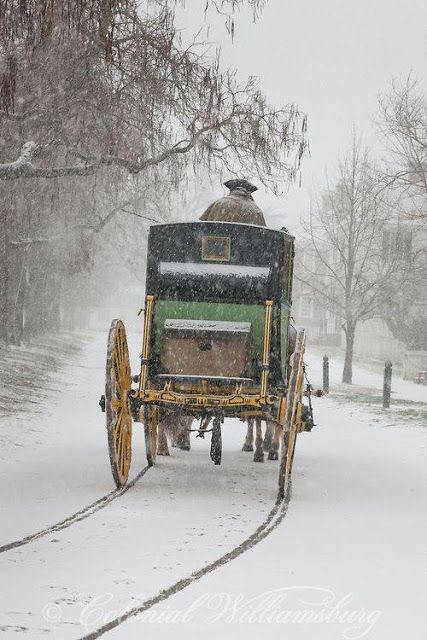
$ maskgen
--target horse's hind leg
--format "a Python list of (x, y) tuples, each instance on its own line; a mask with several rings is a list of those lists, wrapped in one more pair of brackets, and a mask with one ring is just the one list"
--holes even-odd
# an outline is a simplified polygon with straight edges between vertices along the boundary
[(266, 428), (263, 443), (263, 448), (265, 452), (269, 452), (271, 448), (271, 444), (273, 439), (274, 428), (274, 424), (272, 421), (268, 420), (266, 422)]
[(256, 430), (255, 447), (254, 458), (253, 458), (255, 462), (263, 462), (264, 460), (263, 442), (262, 431), (262, 425), (261, 418), (256, 418)]
[(282, 427), (278, 423), (274, 424), (273, 435), (269, 452), (268, 457), (269, 460), (278, 460), (280, 443), (280, 438)]
[(254, 418), (248, 418), (247, 423), (247, 428), (246, 437), (244, 443), (242, 447), (242, 451), (247, 452), (252, 452), (254, 449), (253, 445), (254, 433)]
[(158, 425), (158, 438), (157, 451), (157, 455), (164, 456), (170, 456), (170, 453), (167, 439), (165, 423), (161, 418)]
[(183, 416), (178, 419), (177, 423), (176, 428), (173, 433), (173, 442), (172, 446), (188, 451), (191, 449), (190, 436), (190, 432), (187, 430), (191, 428), (191, 426), (193, 419), (187, 416)]

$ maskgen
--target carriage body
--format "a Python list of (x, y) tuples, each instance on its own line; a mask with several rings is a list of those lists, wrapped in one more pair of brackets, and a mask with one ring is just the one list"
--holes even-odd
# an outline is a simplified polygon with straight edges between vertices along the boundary
[(196, 415), (221, 413), (225, 417), (233, 415), (261, 415), (275, 420), (280, 398), (287, 386), (289, 356), (288, 349), (292, 285), (293, 237), (286, 233), (252, 225), (220, 222), (192, 222), (152, 226), (149, 233), (146, 285), (147, 299), (144, 334), (147, 340), (140, 389), (143, 401)]
[(290, 475), (297, 433), (310, 429), (313, 423), (311, 409), (303, 406), (305, 334), (302, 330), (294, 340), (290, 323), (294, 246), (294, 238), (286, 232), (250, 224), (207, 221), (154, 225), (149, 231), (142, 350), (139, 374), (132, 376), (125, 329), (121, 320), (113, 320), (108, 341), (105, 394), (99, 404), (106, 413), (109, 451), (114, 480), (119, 487), (127, 483), (131, 456), (132, 422), (143, 422), (148, 465), (154, 464), (158, 445), (158, 425), (169, 416), (200, 419), (199, 436), (208, 433), (207, 426), (212, 421), (211, 458), (218, 465), (221, 461), (221, 425), (226, 417), (238, 417), (244, 420), (264, 420), (275, 426), (275, 434), (280, 434), (279, 490), (283, 496), (285, 480)]

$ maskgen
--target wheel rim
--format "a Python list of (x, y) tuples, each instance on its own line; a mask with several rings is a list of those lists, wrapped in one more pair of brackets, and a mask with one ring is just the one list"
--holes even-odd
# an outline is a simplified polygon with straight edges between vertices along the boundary
[(302, 330), (298, 336), (292, 366), (287, 396), (287, 404), (283, 429), (284, 429), (282, 451), (279, 476), (279, 488), (282, 493), (283, 491), (285, 479), (290, 476), (295, 449), (297, 434), (297, 428), (296, 421), (298, 404), (301, 400), (303, 383), (303, 361), (305, 346), (305, 334)]
[(128, 479), (131, 457), (132, 419), (128, 402), (128, 393), (131, 387), (131, 377), (129, 356), (125, 329), (123, 323), (119, 320), (114, 320), (111, 325), (108, 343), (106, 374), (106, 410), (108, 441), (112, 473), (117, 486), (123, 486)]
[(303, 355), (302, 353), (298, 353), (294, 365), (297, 371), (297, 379), (293, 402), (292, 413), (290, 419), (289, 441), (286, 460), (286, 474), (291, 475), (297, 437), (297, 426), (296, 422), (297, 418), (297, 410), (298, 404), (301, 400), (302, 393), (303, 373), (302, 367)]

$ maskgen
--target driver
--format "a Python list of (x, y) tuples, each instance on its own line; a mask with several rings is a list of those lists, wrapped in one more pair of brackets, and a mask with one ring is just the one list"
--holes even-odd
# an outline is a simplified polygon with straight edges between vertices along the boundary
[(253, 200), (252, 193), (257, 190), (257, 187), (244, 179), (232, 179), (223, 184), (231, 191), (227, 195), (213, 202), (199, 218), (203, 221), (215, 221), (237, 223), (251, 224), (261, 226), (266, 226), (265, 219), (263, 213)]

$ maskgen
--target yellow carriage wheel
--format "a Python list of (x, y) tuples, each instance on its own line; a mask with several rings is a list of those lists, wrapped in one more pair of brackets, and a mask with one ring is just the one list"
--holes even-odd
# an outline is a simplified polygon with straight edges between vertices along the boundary
[(149, 466), (153, 466), (155, 464), (157, 451), (158, 425), (158, 414), (159, 410), (157, 406), (149, 405), (144, 405), (144, 427), (146, 451), (147, 462)]
[(298, 334), (297, 340), (294, 352), (288, 387), (286, 395), (286, 409), (283, 426), (282, 452), (281, 453), (279, 477), (279, 492), (283, 496), (286, 479), (290, 476), (293, 462), (300, 417), (301, 416), (304, 372), (305, 333), (302, 329)]
[(131, 371), (125, 327), (121, 320), (113, 320), (109, 332), (107, 352), (105, 400), (106, 420), (110, 461), (113, 477), (117, 487), (125, 486), (128, 478), (131, 461), (132, 417), (130, 411), (128, 399), (128, 393), (131, 387)]

